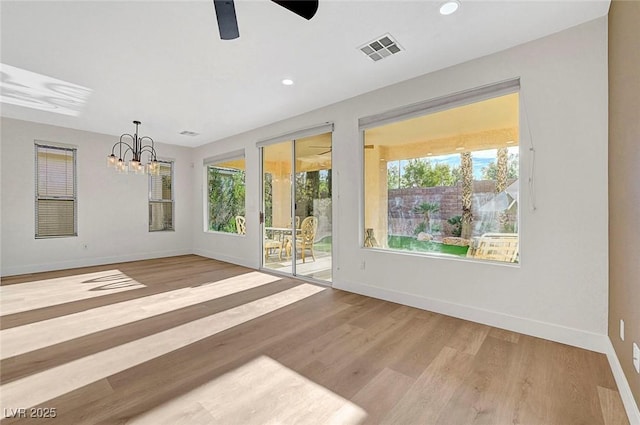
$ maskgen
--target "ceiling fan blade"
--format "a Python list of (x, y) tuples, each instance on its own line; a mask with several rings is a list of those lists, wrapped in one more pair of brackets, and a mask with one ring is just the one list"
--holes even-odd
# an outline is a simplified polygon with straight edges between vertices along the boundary
[(309, 20), (316, 14), (318, 7), (319, 0), (271, 0), (275, 3), (306, 19)]
[(239, 32), (234, 4), (234, 0), (213, 0), (217, 18), (220, 36), (222, 40), (231, 40), (239, 37)]

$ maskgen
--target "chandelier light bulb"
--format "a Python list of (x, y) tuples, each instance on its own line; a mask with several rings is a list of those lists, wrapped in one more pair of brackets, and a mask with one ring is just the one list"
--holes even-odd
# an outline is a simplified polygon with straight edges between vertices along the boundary
[(159, 175), (159, 172), (160, 168), (157, 161), (155, 160), (153, 160), (147, 164), (148, 170), (147, 168), (147, 173), (151, 175), (155, 176)]
[(115, 155), (113, 154), (112, 154), (107, 157), (107, 164), (108, 168), (115, 168), (117, 163), (117, 159)]
[(126, 165), (124, 161), (121, 159), (119, 159), (116, 166), (116, 171), (119, 173), (127, 173), (128, 170)]

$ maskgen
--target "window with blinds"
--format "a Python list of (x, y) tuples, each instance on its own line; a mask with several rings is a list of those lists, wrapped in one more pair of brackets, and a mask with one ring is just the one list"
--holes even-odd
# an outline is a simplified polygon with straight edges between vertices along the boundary
[(174, 214), (173, 179), (173, 162), (163, 161), (158, 161), (159, 167), (159, 171), (158, 175), (149, 175), (149, 231), (170, 231), (174, 230)]
[(35, 238), (77, 236), (77, 202), (76, 179), (76, 149), (35, 143), (35, 174), (36, 187), (35, 208)]

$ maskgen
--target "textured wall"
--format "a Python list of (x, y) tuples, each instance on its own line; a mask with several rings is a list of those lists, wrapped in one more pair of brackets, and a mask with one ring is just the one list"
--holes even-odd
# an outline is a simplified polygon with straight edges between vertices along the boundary
[[(413, 209), (423, 202), (437, 203), (439, 207), (438, 211), (430, 214), (431, 224), (440, 227), (440, 231), (432, 229), (435, 237), (451, 236), (451, 226), (446, 222), (449, 218), (462, 215), (462, 188), (459, 184), (454, 186), (446, 186), (423, 188), (391, 189), (388, 193), (389, 225), (389, 234), (412, 236), (417, 225), (423, 221), (423, 216)], [(499, 211), (492, 209), (494, 201), (496, 182), (491, 180), (474, 181), (473, 186), (472, 212), (474, 217), (473, 236), (478, 236), (483, 233), (503, 231), (500, 221)], [(507, 216), (509, 224), (514, 225), (517, 220), (517, 207), (512, 207)], [(503, 193), (504, 202), (510, 201)]]

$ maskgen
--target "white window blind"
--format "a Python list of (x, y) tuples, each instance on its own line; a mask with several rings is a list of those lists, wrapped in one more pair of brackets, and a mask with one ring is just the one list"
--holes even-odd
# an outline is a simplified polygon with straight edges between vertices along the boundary
[(211, 157), (205, 158), (203, 161), (203, 165), (207, 166), (208, 165), (213, 165), (221, 163), (228, 162), (236, 160), (244, 160), (245, 156), (245, 149), (229, 152)]
[(35, 150), (36, 194), (35, 207), (36, 229), (35, 234), (36, 238), (41, 238), (67, 236), (77, 236), (76, 163), (76, 149), (35, 143)]
[(159, 171), (158, 175), (149, 175), (149, 231), (161, 231), (174, 230), (173, 215), (174, 206), (173, 197), (173, 162), (159, 161)]
[(287, 133), (277, 136), (262, 140), (256, 143), (256, 147), (262, 147), (286, 141), (294, 140), (326, 133), (334, 132), (334, 124), (328, 122), (323, 124), (322, 124), (298, 130)]

